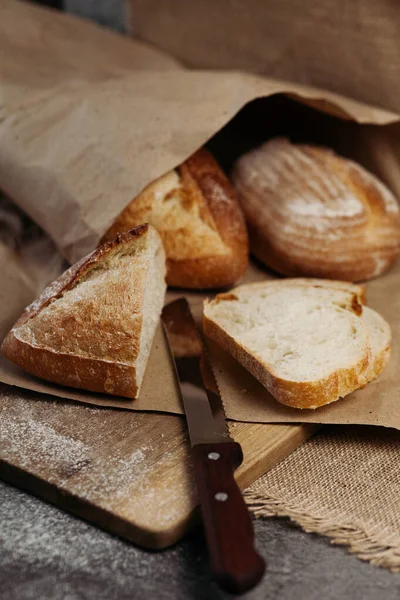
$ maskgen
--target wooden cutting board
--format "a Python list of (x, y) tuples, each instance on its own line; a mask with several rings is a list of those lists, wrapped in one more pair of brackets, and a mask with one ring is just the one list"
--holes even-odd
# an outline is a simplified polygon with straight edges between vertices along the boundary
[[(196, 494), (191, 470), (190, 455), (185, 420), (178, 416), (93, 407), (21, 390), (0, 385), (0, 475), (4, 480), (23, 488), (111, 532), (147, 548), (160, 549), (173, 544), (187, 532), (197, 519)], [(240, 487), (245, 488), (296, 448), (316, 430), (317, 425), (279, 425), (231, 423), (231, 435), (243, 446), (244, 462), (237, 474)]]

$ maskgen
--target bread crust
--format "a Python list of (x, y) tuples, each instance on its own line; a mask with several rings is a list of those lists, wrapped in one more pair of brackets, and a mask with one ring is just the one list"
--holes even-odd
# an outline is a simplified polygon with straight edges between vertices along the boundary
[(397, 202), (389, 190), (374, 176), (359, 165), (337, 155), (331, 150), (312, 146), (291, 144), (288, 140), (278, 138), (241, 157), (236, 164), (233, 174), (233, 181), (248, 223), (251, 250), (256, 257), (277, 272), (292, 277), (305, 276), (354, 281), (361, 281), (375, 277), (388, 270), (400, 253), (400, 215)]
[(4, 340), (1, 351), (4, 356), (31, 374), (42, 379), (61, 385), (85, 390), (130, 398), (136, 398), (139, 390), (136, 380), (136, 368), (130, 365), (56, 352), (33, 346), (17, 338), (12, 330)]
[[(174, 229), (163, 229), (163, 224), (158, 221), (159, 217), (156, 213), (155, 200), (165, 179), (161, 178), (149, 186), (127, 206), (104, 236), (102, 241), (111, 239), (117, 233), (146, 220), (158, 229), (165, 247), (167, 258), (167, 282), (169, 286), (196, 289), (225, 288), (232, 285), (240, 280), (248, 266), (248, 238), (244, 217), (232, 186), (210, 152), (203, 148), (199, 150), (176, 169), (179, 177), (179, 187), (168, 194), (174, 194), (181, 199)], [(184, 225), (184, 211), (191, 205), (195, 205), (198, 210), (198, 216), (217, 236), (219, 247), (217, 252), (210, 242), (205, 241), (199, 257), (195, 245), (198, 234), (193, 226)], [(181, 214), (183, 231), (178, 228)], [(185, 245), (185, 253), (181, 250)]]
[[(137, 397), (138, 389), (135, 365), (125, 363), (115, 358), (106, 359), (72, 354), (43, 347), (22, 339), (18, 335), (18, 330), (41, 312), (45, 308), (73, 287), (105, 258), (115, 250), (133, 242), (150, 231), (147, 223), (118, 235), (115, 240), (108, 242), (64, 272), (58, 279), (45, 289), (38, 299), (28, 306), (4, 340), (1, 349), (3, 355), (33, 375), (58, 384), (109, 394), (132, 398)], [(140, 315), (135, 322), (134, 329), (136, 333), (132, 336), (132, 357), (137, 359), (140, 349), (140, 338), (142, 323)], [(141, 272), (137, 277), (144, 277)], [(54, 321), (54, 328), (59, 325)], [(72, 313), (71, 320), (76, 317)], [(161, 241), (159, 242), (162, 252)]]

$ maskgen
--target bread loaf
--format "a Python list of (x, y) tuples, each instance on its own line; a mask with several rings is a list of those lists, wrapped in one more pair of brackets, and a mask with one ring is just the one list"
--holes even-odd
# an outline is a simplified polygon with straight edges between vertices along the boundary
[(238, 281), (245, 272), (248, 262), (248, 246), (247, 233), (243, 216), (235, 194), (231, 185), (215, 160), (207, 150), (201, 149), (175, 170), (168, 173), (151, 184), (128, 205), (105, 235), (103, 241), (113, 239), (117, 233), (144, 222), (148, 222), (156, 228), (161, 235), (167, 258), (167, 283), (171, 286), (199, 289), (228, 287)]
[(251, 249), (255, 256), (277, 272), (289, 276), (309, 276), (356, 281), (360, 281), (380, 275), (394, 262), (400, 252), (400, 217), (398, 203), (387, 187), (374, 176), (356, 163), (340, 157), (330, 150), (313, 146), (292, 144), (286, 139), (276, 138), (243, 156), (237, 161), (233, 173), (233, 181), (248, 223)]
[(132, 398), (137, 398), (165, 296), (165, 256), (160, 237), (154, 229), (146, 224), (118, 236), (116, 240), (105, 244), (73, 266), (45, 290), (37, 300), (26, 309), (4, 340), (1, 351), (7, 358), (35, 376), (63, 385)]
[(224, 348), (262, 383), (279, 402), (295, 408), (316, 408), (333, 402), (364, 385), (377, 376), (386, 365), (390, 354), (390, 328), (383, 318), (374, 311), (358, 304), (363, 292), (356, 286), (336, 286), (319, 283), (288, 279), (283, 281), (271, 281), (241, 286), (226, 294), (219, 294), (213, 301), (204, 303), (204, 332)]

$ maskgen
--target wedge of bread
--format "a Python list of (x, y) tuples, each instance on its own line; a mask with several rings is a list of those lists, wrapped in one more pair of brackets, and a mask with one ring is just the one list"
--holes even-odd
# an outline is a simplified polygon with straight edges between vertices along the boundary
[(364, 385), (379, 374), (386, 365), (390, 351), (390, 328), (383, 318), (374, 311), (362, 306), (364, 295), (362, 287), (340, 282), (327, 282), (323, 280), (288, 279), (279, 281), (270, 281), (241, 286), (226, 294), (221, 294), (204, 306), (204, 332), (229, 352), (263, 384), (277, 400), (284, 404), (297, 408), (316, 408), (333, 402)]
[(6, 357), (35, 376), (63, 385), (132, 398), (137, 398), (140, 388), (165, 295), (165, 256), (161, 240), (155, 229), (145, 224), (120, 235), (113, 241), (105, 244), (73, 266), (45, 290), (37, 300), (26, 309), (4, 340), (1, 350)]
[(145, 221), (153, 225), (161, 235), (167, 258), (167, 282), (169, 286), (195, 289), (222, 288), (230, 286), (239, 281), (246, 270), (248, 263), (248, 245), (247, 230), (242, 212), (232, 186), (214, 158), (206, 149), (200, 149), (176, 169), (164, 175), (152, 183), (130, 202), (104, 236), (103, 241), (114, 239), (117, 233), (122, 232)]

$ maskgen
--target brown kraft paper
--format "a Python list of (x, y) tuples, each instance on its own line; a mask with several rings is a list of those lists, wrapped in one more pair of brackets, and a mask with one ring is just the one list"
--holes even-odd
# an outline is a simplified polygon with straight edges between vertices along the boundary
[(131, 9), (127, 19), (127, 28), (134, 37), (152, 43), (192, 68), (225, 69), (237, 69), (324, 88), (394, 111), (400, 112), (400, 92), (398, 74), (400, 66), (398, 35), (400, 23), (400, 4), (396, 2), (373, 0), (354, 2), (319, 0), (272, 2), (225, 0), (202, 0), (198, 2), (183, 0), (171, 0), (155, 3), (148, 0), (128, 0)]

